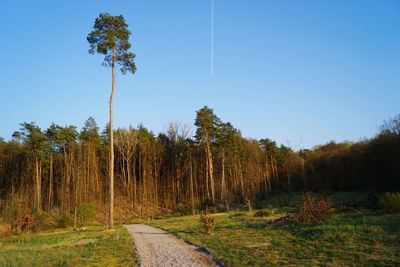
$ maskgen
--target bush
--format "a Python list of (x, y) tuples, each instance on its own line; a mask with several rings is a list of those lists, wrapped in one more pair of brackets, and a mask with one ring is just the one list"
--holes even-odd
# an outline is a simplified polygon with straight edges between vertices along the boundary
[(297, 212), (296, 211), (295, 216), (298, 220), (302, 221), (316, 224), (330, 217), (331, 215), (331, 204), (328, 198), (324, 195), (319, 195), (305, 194), (300, 201), (298, 205)]
[(379, 202), (379, 206), (387, 213), (399, 213), (400, 211), (400, 193), (398, 192), (396, 193), (385, 193), (382, 197)]
[(200, 220), (204, 229), (206, 234), (210, 234), (214, 228), (215, 226), (214, 218), (207, 212), (209, 211), (202, 211), (200, 214)]
[(58, 226), (56, 216), (53, 214), (43, 211), (37, 211), (32, 214), (34, 214), (35, 224), (34, 230), (37, 231), (52, 229), (57, 227)]
[(67, 212), (63, 211), (59, 213), (58, 213), (56, 217), (56, 219), (57, 227), (64, 228), (65, 228), (73, 223), (73, 220), (71, 216)]
[(1, 215), (6, 223), (13, 226), (12, 228), (14, 228), (15, 225), (16, 227), (16, 223), (20, 217), (24, 214), (24, 209), (19, 205), (14, 203), (4, 209), (3, 210), (1, 214)]
[(11, 227), (8, 223), (4, 222), (2, 218), (0, 216), (0, 238), (2, 237), (6, 237), (11, 236), (12, 232), (11, 231)]
[(93, 203), (83, 203), (78, 209), (78, 219), (80, 224), (82, 225), (86, 224), (90, 223), (89, 224), (93, 223), (96, 217), (97, 208), (95, 204)]
[(176, 211), (177, 214), (182, 216), (191, 214), (192, 212), (190, 207), (186, 205), (182, 204), (179, 204)]
[(276, 210), (272, 209), (268, 209), (266, 210), (261, 210), (254, 213), (254, 217), (267, 217), (272, 216), (277, 214)]
[(24, 210), (24, 212), (18, 219), (14, 226), (14, 232), (21, 233), (19, 232), (34, 231), (35, 229), (35, 219), (32, 213), (32, 211), (28, 208)]

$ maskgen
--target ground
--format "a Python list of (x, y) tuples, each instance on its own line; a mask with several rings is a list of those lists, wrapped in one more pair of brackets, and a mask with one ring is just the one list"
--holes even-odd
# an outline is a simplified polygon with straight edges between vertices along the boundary
[(90, 226), (87, 230), (79, 231), (75, 231), (69, 228), (68, 229), (56, 230), (39, 233), (27, 234), (5, 238), (0, 238), (0, 266), (134, 266), (136, 262), (133, 244), (131, 239), (125, 228), (119, 227), (113, 231), (108, 230), (103, 226)]
[(230, 266), (282, 266), (286, 265), (315, 266), (325, 265), (332, 266), (400, 266), (400, 215), (386, 215), (371, 212), (364, 214), (357, 214), (342, 216), (336, 216), (319, 225), (312, 225), (301, 223), (291, 223), (280, 225), (266, 225), (271, 218), (254, 218), (252, 213), (234, 212), (215, 215), (215, 229), (212, 235), (205, 235), (199, 220), (199, 216), (188, 216), (171, 218), (153, 221), (150, 224), (170, 231), (176, 235), (197, 245), (208, 248), (214, 255)]
[(138, 254), (140, 258), (140, 266), (144, 267), (173, 266), (209, 267), (213, 266), (217, 266), (212, 257), (202, 249), (187, 243), (173, 235), (161, 229), (142, 224), (135, 224), (131, 225), (126, 225), (126, 227), (134, 239)]
[[(198, 215), (165, 218), (152, 221), (141, 222), (170, 231), (173, 234), (198, 246), (205, 248), (228, 266), (351, 266), (400, 266), (400, 214), (385, 214), (381, 211), (371, 211), (359, 206), (359, 202), (366, 199), (368, 193), (353, 193), (337, 194), (331, 196), (332, 203), (338, 207), (346, 206), (344, 213), (337, 214), (326, 221), (316, 225), (297, 222), (288, 222), (281, 224), (270, 224), (273, 219), (285, 214), (299, 196), (293, 195), (286, 195), (270, 199), (263, 204), (266, 217), (254, 217), (256, 210), (250, 212), (241, 210), (214, 214), (215, 228), (210, 235), (205, 234)], [(65, 229), (5, 238), (0, 238), (0, 266), (134, 266), (137, 262), (133, 241), (124, 227), (119, 227), (114, 231), (109, 231), (103, 226), (91, 226), (85, 231), (76, 231)], [(149, 236), (159, 232), (153, 229)], [(270, 213), (273, 206), (276, 214)], [(168, 252), (173, 250), (167, 247)]]

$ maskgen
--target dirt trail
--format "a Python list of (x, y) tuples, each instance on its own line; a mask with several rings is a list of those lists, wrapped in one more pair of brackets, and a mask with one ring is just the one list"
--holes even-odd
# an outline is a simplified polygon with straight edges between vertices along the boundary
[(141, 224), (125, 225), (132, 237), (133, 237), (140, 259), (140, 266), (144, 267), (163, 266), (218, 266), (212, 259), (211, 255), (206, 253), (196, 246), (191, 245), (169, 233), (161, 229)]

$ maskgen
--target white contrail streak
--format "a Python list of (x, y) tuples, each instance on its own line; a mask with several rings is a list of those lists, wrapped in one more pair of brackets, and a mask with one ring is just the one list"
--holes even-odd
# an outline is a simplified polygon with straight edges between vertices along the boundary
[(211, 0), (211, 69), (210, 74), (212, 78), (214, 74), (214, 0)]

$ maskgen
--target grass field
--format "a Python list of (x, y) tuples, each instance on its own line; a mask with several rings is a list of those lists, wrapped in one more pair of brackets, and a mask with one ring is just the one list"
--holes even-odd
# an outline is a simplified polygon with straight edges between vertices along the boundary
[(193, 243), (207, 248), (216, 256), (230, 266), (280, 266), (284, 265), (319, 266), (400, 266), (400, 215), (385, 215), (377, 213), (370, 213), (341, 216), (335, 216), (320, 225), (311, 225), (300, 223), (290, 223), (279, 225), (266, 225), (272, 217), (257, 218), (248, 212), (215, 214), (215, 229), (212, 235), (205, 235), (199, 220), (199, 216), (189, 216), (170, 218), (153, 221), (151, 225), (160, 227), (168, 230), (180, 237)]
[(132, 241), (125, 228), (119, 227), (114, 231), (109, 231), (103, 226), (91, 226), (83, 231), (75, 231), (71, 229), (65, 229), (5, 238), (0, 238), (0, 266), (134, 266), (136, 261)]
[[(345, 215), (336, 215), (324, 222), (316, 225), (297, 222), (288, 222), (281, 224), (270, 224), (273, 219), (283, 215), (285, 211), (291, 211), (299, 196), (294, 194), (271, 199), (262, 205), (266, 207), (276, 207), (274, 215), (263, 217), (255, 217), (253, 212), (238, 211), (225, 213), (214, 214), (215, 228), (211, 235), (205, 235), (198, 215), (192, 216), (172, 217), (146, 222), (151, 225), (165, 229), (184, 239), (207, 249), (229, 266), (400, 266), (400, 214), (389, 215), (376, 211), (369, 211), (358, 204)], [(136, 266), (137, 260), (131, 238), (124, 227), (119, 227), (114, 231), (109, 231), (103, 226), (92, 226), (84, 231), (74, 231), (70, 228), (4, 238), (0, 238), (0, 266)], [(365, 200), (367, 192), (331, 194), (331, 200), (334, 205), (345, 203), (349, 205)]]

